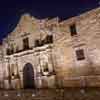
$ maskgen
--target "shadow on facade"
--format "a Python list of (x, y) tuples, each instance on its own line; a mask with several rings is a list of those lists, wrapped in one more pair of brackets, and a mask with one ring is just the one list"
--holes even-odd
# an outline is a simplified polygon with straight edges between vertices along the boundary
[(25, 64), (25, 65), (23, 69), (23, 83), (24, 89), (34, 89), (35, 88), (34, 77), (34, 72), (32, 64), (29, 63)]

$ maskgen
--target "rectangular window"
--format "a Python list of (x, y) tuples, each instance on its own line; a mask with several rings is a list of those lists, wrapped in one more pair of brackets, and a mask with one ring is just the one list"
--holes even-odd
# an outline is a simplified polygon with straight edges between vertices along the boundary
[(15, 53), (14, 52), (14, 45), (12, 43), (10, 49), (11, 47), (11, 54)]
[(37, 40), (35, 40), (35, 47), (36, 47), (40, 46), (40, 42), (37, 38)]
[(51, 35), (47, 35), (45, 41), (46, 44), (53, 43), (53, 36)]
[(29, 49), (29, 40), (30, 39), (26, 38), (24, 39), (23, 40), (23, 48), (24, 50)]
[(8, 48), (7, 47), (6, 54), (9, 55), (11, 54), (11, 50)]
[(44, 45), (44, 40), (37, 40), (39, 39), (35, 40), (35, 47), (39, 47)]
[(76, 25), (75, 24), (71, 24), (73, 25), (70, 25), (70, 28), (71, 36), (73, 36), (77, 35)]
[(83, 49), (78, 49), (80, 50), (76, 50), (77, 61), (78, 60), (84, 60), (85, 58), (84, 52)]

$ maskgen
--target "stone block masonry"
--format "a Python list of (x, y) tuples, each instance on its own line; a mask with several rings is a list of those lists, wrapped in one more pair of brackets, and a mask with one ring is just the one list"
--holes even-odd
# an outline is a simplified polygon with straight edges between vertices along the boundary
[(17, 89), (34, 88), (32, 89), (39, 88), (55, 88), (60, 87), (58, 88), (65, 87), (100, 87), (100, 7), (99, 7), (84, 13), (78, 16), (77, 16), (61, 21), (57, 18), (49, 19), (50, 18), (42, 19), (38, 19), (34, 17), (29, 14), (23, 14), (14, 30), (10, 33), (9, 32), (8, 36), (3, 39), (2, 44), (0, 47), (0, 84), (1, 88), (10, 89)]

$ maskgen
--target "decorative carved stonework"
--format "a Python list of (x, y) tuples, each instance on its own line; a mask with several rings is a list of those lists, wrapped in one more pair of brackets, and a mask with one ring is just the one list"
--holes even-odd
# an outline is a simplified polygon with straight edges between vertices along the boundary
[[(2, 44), (0, 47), (0, 75), (4, 84), (8, 85), (4, 87), (15, 88), (23, 88), (25, 84), (26, 83), (22, 83), (31, 77), (30, 81), (33, 81), (35, 88), (40, 87), (40, 88), (45, 87), (54, 87), (56, 83), (58, 87), (62, 87), (75, 86), (87, 86), (96, 86), (97, 82), (99, 87), (100, 85), (100, 80), (95, 78), (95, 77), (99, 77), (100, 71), (100, 17), (100, 7), (95, 9), (75, 17), (74, 17), (61, 21), (60, 22), (58, 18), (49, 19), (51, 18), (43, 19), (44, 20), (37, 19), (30, 15), (31, 14), (26, 14), (22, 15), (20, 20), (15, 29), (4, 39)], [(23, 71), (25, 64), (30, 70), (30, 65), (32, 70), (33, 75), (30, 75), (31, 71), (27, 69), (24, 74), (24, 69)], [(30, 87), (30, 85), (27, 81), (25, 87)], [(78, 52), (76, 53), (77, 49), (79, 51), (80, 49), (83, 51)], [(72, 23), (74, 25), (71, 27)], [(80, 77), (85, 77), (81, 79)], [(95, 80), (95, 83), (93, 81), (91, 80)], [(31, 86), (33, 87), (32, 83)], [(85, 83), (84, 81), (85, 78)]]

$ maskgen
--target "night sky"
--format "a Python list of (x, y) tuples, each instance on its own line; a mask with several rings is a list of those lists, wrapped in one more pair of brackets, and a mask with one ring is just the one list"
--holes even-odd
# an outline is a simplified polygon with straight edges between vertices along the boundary
[(100, 4), (99, 2), (100, 0), (49, 0), (51, 1), (47, 0), (0, 0), (0, 41), (1, 41), (3, 37), (4, 37), (10, 32), (14, 29), (17, 23), (20, 18), (20, 17), (23, 13), (28, 12), (32, 14), (34, 16), (41, 19), (44, 18), (49, 17), (53, 18), (52, 17), (60, 16), (59, 17), (61, 20), (66, 19), (73, 16), (78, 15), (84, 12), (89, 10), (100, 6), (99, 4)]

